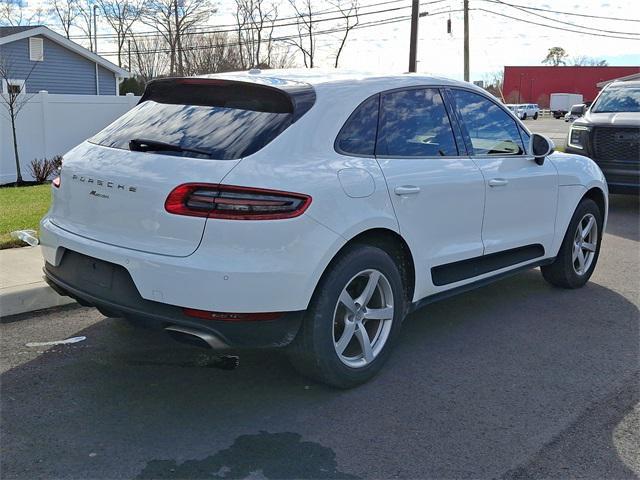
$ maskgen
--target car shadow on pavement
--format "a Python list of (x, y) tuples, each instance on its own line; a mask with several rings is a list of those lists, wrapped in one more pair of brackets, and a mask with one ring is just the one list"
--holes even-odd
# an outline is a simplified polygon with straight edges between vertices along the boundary
[[(202, 357), (206, 351), (173, 342), (164, 333), (135, 329), (119, 319), (106, 319), (76, 333), (88, 339), (78, 344), (55, 347), (2, 375), (2, 417), (3, 445), (2, 478), (390, 478), (493, 478), (508, 474), (526, 478), (528, 465), (566, 434), (579, 426), (584, 412), (606, 407), (608, 398), (629, 396), (617, 410), (599, 415), (605, 426), (577, 447), (590, 461), (561, 457), (544, 468), (549, 477), (574, 476), (633, 478), (633, 473), (619, 458), (612, 440), (614, 428), (639, 395), (633, 379), (638, 370), (638, 308), (616, 292), (592, 282), (579, 291), (559, 290), (546, 285), (536, 270), (430, 306), (407, 317), (395, 351), (380, 375), (368, 384), (349, 391), (337, 391), (312, 383), (294, 372), (281, 352), (242, 352), (239, 367), (231, 372), (213, 368)], [(68, 315), (86, 315), (94, 310), (78, 309)]]
[(606, 228), (606, 233), (631, 240), (636, 241), (640, 241), (640, 224), (637, 219), (640, 218), (640, 196), (636, 195), (609, 195), (609, 219)]

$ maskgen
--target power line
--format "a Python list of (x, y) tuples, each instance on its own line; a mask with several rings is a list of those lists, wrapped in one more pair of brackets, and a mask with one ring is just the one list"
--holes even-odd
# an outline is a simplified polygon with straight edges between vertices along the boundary
[[(493, 15), (504, 17), (513, 20), (553, 29), (594, 36), (631, 40), (640, 40), (639, 38), (633, 38), (594, 33), (587, 32), (559, 27), (553, 25), (543, 24), (482, 8), (470, 8), (469, 10), (481, 11)], [(411, 16), (407, 16), (395, 17), (390, 19), (376, 20), (358, 25), (355, 29), (367, 28), (392, 24), (410, 20)], [(271, 38), (272, 42), (285, 42), (301, 37), (297, 33), (295, 34)], [(344, 28), (334, 28), (332, 29), (313, 32), (313, 35), (319, 36), (337, 33), (344, 32)], [(141, 54), (170, 53), (170, 48), (161, 48), (142, 52)], [(182, 51), (210, 49), (211, 45), (202, 45), (200, 46), (194, 46), (184, 47)], [(445, 10), (430, 14), (432, 16), (460, 12), (464, 9), (456, 9), (454, 10)], [(217, 47), (228, 47), (239, 46), (241, 42), (236, 42), (217, 43)], [(117, 55), (116, 51), (102, 53), (102, 55), (109, 56)], [(242, 42), (242, 44), (256, 44), (257, 40)], [(303, 38), (309, 36), (309, 33), (301, 33)], [(262, 39), (261, 42), (268, 42), (270, 39)], [(204, 34), (209, 32), (199, 32)], [(210, 33), (218, 33), (214, 31)]]
[[(361, 24), (353, 28), (354, 30), (403, 22), (412, 18), (407, 14), (406, 16), (393, 17), (389, 19), (376, 20), (366, 23)], [(271, 38), (271, 42), (286, 42), (289, 40), (297, 39), (301, 37), (309, 37), (309, 32), (304, 32), (300, 35), (297, 33), (289, 35)], [(231, 47), (250, 44), (257, 44), (258, 40), (238, 42), (236, 41), (216, 44), (212, 47)], [(335, 28), (331, 29), (313, 32), (313, 36), (325, 35), (344, 32), (345, 28)], [(157, 49), (141, 51), (140, 54), (170, 53), (170, 48), (159, 48)], [(210, 49), (213, 45), (197, 45), (184, 47), (182, 51)], [(433, 16), (457, 12), (461, 12), (462, 8), (457, 10), (441, 11), (428, 15)], [(100, 53), (101, 55), (108, 56), (117, 55), (117, 51)], [(259, 41), (266, 44), (270, 39), (266, 38)]]
[[(605, 20), (609, 20), (631, 22), (640, 22), (640, 19), (634, 19), (596, 15), (583, 14), (571, 12), (553, 10), (539, 7), (534, 7), (521, 5), (517, 5), (517, 7), (523, 8), (529, 10), (533, 10), (559, 14), (566, 15)], [(515, 5), (508, 4), (511, 6), (515, 6)]]
[[(572, 29), (533, 21), (525, 19), (483, 8), (469, 8), (469, 10), (481, 11), (489, 14), (506, 18), (516, 21), (547, 28), (585, 35), (628, 40), (640, 40), (640, 38), (627, 37)], [(398, 23), (408, 21), (411, 17), (408, 15), (372, 21), (358, 25), (354, 29), (368, 28)], [(311, 34), (304, 32), (300, 34), (296, 32), (295, 34), (281, 36), (262, 39), (260, 42), (265, 43), (269, 41), (273, 42), (290, 43), (291, 40), (307, 37)], [(239, 46), (241, 43), (245, 45), (258, 43), (257, 39), (240, 42), (236, 41), (217, 44), (213, 46), (224, 47), (228, 47)], [(328, 35), (336, 33), (344, 32), (345, 28), (333, 28), (313, 32), (312, 35), (317, 36)], [(213, 45), (196, 45), (184, 47), (182, 51), (201, 50), (211, 49)], [(147, 50), (139, 53), (144, 55), (158, 53), (170, 53), (170, 48), (158, 48), (151, 50)], [(429, 16), (435, 16), (439, 15), (460, 12), (464, 9), (457, 9), (455, 10), (444, 10), (429, 14)], [(224, 33), (224, 30), (210, 30), (212, 31), (192, 32), (193, 35), (200, 34)], [(396, 11), (405, 7), (397, 7), (399, 8), (387, 9), (374, 13), (383, 13), (389, 11)], [(107, 56), (117, 55), (117, 51), (112, 52), (102, 52), (101, 54)], [(446, 0), (435, 0), (437, 1), (423, 3), (422, 5), (438, 3)], [(505, 2), (494, 0), (493, 3), (500, 3), (511, 6)], [(287, 25), (275, 25), (279, 28)], [(319, 19), (315, 21), (318, 22), (325, 19)], [(297, 22), (292, 24), (297, 26)]]
[[(388, 13), (409, 8), (409, 4), (404, 6), (388, 8), (380, 10), (367, 12), (360, 12), (356, 15), (355, 13), (327, 18), (320, 18), (314, 19), (314, 23), (318, 23), (330, 21), (344, 20), (349, 18)], [(182, 35), (189, 35), (236, 32), (239, 28), (237, 24), (218, 25), (212, 30), (206, 30), (212, 27), (208, 26), (197, 27), (181, 34)], [(297, 26), (300, 16), (292, 16), (274, 19), (273, 26), (270, 21), (264, 28), (275, 28), (291, 26)], [(141, 38), (158, 36), (158, 31), (147, 31), (143, 32), (131, 32), (126, 36)], [(388, 0), (386, 1), (359, 7), (362, 8), (370, 8), (388, 4), (401, 2), (405, 0)], [(311, 16), (317, 16), (337, 13), (341, 13), (340, 10), (323, 10), (325, 11), (311, 12)], [(104, 39), (116, 39), (118, 34), (102, 34), (97, 37)], [(425, 6), (443, 2), (447, 0), (433, 0), (419, 4)], [(72, 35), (69, 39), (87, 39), (88, 35)], [(290, 20), (296, 20), (295, 22), (287, 23), (277, 23)], [(252, 29), (247, 24), (246, 29)], [(303, 17), (309, 15), (302, 14)]]
[[(214, 47), (233, 47), (242, 45), (255, 44), (259, 42), (256, 40), (251, 40), (240, 42), (236, 41), (223, 43), (217, 43), (213, 45), (200, 45), (183, 47), (183, 51), (198, 50), (205, 50)], [(409, 16), (403, 16), (384, 20), (373, 21), (368, 23), (361, 24), (353, 29), (358, 29), (401, 22), (409, 19)], [(309, 32), (300, 34), (297, 33), (289, 35), (271, 38), (271, 42), (285, 42), (303, 37), (309, 37)], [(314, 36), (324, 35), (343, 32), (344, 28), (334, 28), (332, 29), (313, 32)], [(152, 50), (146, 50), (139, 53), (143, 54), (164, 53), (170, 53), (170, 48), (159, 48)], [(106, 56), (117, 55), (117, 51), (113, 51), (100, 54)], [(259, 43), (267, 43), (270, 39), (261, 39)]]
[(505, 5), (524, 12), (524, 13), (555, 22), (576, 27), (600, 32), (616, 34), (623, 35), (640, 35), (640, 33), (636, 32), (626, 32), (602, 29), (594, 27), (577, 24), (569, 22), (565, 20), (560, 20), (530, 11), (529, 12), (527, 8), (523, 7), (499, 0), (481, 0), (488, 2), (498, 4)]
[(612, 38), (630, 40), (640, 40), (640, 38), (618, 36), (600, 33), (585, 32), (585, 31), (571, 29), (558, 26), (545, 24), (526, 19), (524, 19), (482, 8), (474, 8), (473, 10), (482, 11), (490, 14), (499, 16), (526, 23), (553, 29), (593, 36)]

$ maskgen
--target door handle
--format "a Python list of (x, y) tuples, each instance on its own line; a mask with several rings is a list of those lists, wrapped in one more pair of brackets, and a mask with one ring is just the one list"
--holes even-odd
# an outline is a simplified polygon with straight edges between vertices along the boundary
[(501, 178), (497, 178), (495, 179), (491, 179), (488, 183), (490, 187), (506, 186), (508, 184), (508, 180)]
[(417, 194), (420, 192), (420, 188), (416, 186), (410, 185), (403, 185), (405, 186), (401, 186), (395, 187), (394, 192), (395, 194), (400, 196), (405, 195)]

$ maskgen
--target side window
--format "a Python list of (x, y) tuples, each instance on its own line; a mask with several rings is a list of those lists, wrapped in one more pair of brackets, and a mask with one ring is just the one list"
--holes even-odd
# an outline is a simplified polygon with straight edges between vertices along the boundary
[(437, 88), (426, 88), (391, 92), (382, 95), (380, 112), (381, 117), (376, 154), (406, 157), (433, 156), (456, 156), (458, 153), (450, 121), (441, 96)]
[(346, 154), (367, 155), (374, 156), (378, 117), (379, 95), (375, 95), (364, 102), (354, 111), (342, 128), (336, 140), (336, 148), (340, 151)]
[(496, 104), (483, 96), (464, 90), (452, 89), (453, 96), (472, 144), (474, 155), (506, 155), (514, 155), (523, 154), (525, 151), (516, 122)]

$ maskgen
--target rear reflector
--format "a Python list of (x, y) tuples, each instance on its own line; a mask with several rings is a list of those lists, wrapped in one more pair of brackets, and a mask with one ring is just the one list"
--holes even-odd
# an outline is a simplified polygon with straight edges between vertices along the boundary
[(238, 220), (267, 220), (293, 218), (302, 214), (308, 207), (311, 202), (311, 197), (306, 195), (275, 190), (212, 184), (190, 183), (180, 185), (172, 190), (165, 202), (166, 211), (173, 214), (191, 216)]
[(206, 311), (202, 310), (188, 308), (184, 308), (183, 313), (188, 316), (209, 320), (236, 322), (245, 321), (255, 321), (274, 320), (281, 317), (284, 313), (280, 312), (256, 313), (230, 313)]
[(52, 185), (57, 188), (59, 188), (61, 183), (61, 179), (59, 175), (52, 180)]

